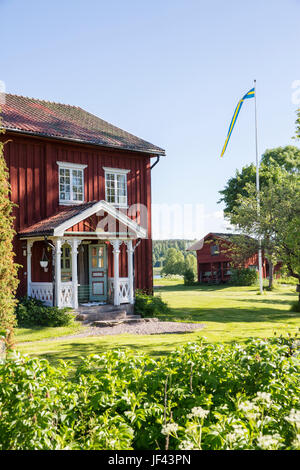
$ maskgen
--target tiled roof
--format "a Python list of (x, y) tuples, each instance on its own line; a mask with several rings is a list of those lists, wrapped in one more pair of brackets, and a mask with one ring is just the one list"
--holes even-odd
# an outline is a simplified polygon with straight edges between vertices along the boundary
[(117, 127), (78, 107), (9, 94), (5, 94), (5, 103), (1, 105), (1, 110), (2, 124), (5, 129), (34, 135), (61, 139), (84, 143), (161, 155), (165, 154), (164, 150)]
[(72, 218), (78, 215), (82, 212), (94, 205), (98, 201), (89, 202), (73, 206), (67, 207), (50, 217), (42, 220), (24, 229), (19, 232), (19, 236), (24, 236), (28, 237), (35, 236), (50, 236), (54, 234), (54, 229), (58, 227), (63, 223)]
[(251, 239), (251, 237), (247, 235), (242, 235), (234, 233), (224, 233), (210, 232), (204, 237), (200, 240), (199, 240), (189, 247), (188, 247), (186, 251), (196, 251), (202, 249), (204, 244), (204, 240), (211, 236), (234, 242), (234, 239), (240, 239), (240, 237), (243, 237)]

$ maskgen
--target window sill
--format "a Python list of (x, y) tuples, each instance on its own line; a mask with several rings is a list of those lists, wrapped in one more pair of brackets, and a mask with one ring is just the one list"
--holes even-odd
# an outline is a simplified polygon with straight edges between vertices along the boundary
[[(113, 203), (108, 203), (110, 204), (117, 209), (127, 209), (130, 207), (127, 205), (121, 205)], [(106, 202), (108, 202), (107, 200)]]
[(59, 205), (63, 205), (67, 206), (74, 205), (80, 205), (84, 203), (86, 201), (59, 201)]

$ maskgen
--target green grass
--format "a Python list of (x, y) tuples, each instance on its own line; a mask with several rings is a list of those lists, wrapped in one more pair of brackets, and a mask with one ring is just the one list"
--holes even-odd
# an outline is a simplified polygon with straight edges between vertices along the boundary
[(87, 329), (77, 322), (75, 322), (70, 325), (63, 327), (40, 327), (40, 326), (28, 328), (16, 328), (15, 333), (16, 339), (18, 343), (26, 342), (30, 342), (37, 341), (49, 338), (58, 337), (73, 334)]
[[(258, 295), (257, 287), (200, 286), (186, 287), (181, 285), (157, 287), (155, 291), (161, 294), (162, 298), (172, 307), (172, 321), (197, 321), (205, 324), (205, 328), (202, 333), (209, 341), (216, 342), (244, 341), (247, 337), (268, 337), (277, 334), (296, 333), (300, 327), (300, 314), (290, 311), (291, 302), (297, 300), (297, 295), (293, 286), (286, 287), (282, 286), (273, 291)], [(161, 319), (168, 319), (162, 315)]]
[(37, 339), (45, 339), (51, 336), (70, 334), (70, 332), (64, 332), (59, 328), (48, 328), (43, 331), (37, 329), (30, 331), (21, 330), (17, 334), (18, 341), (27, 341), (16, 348), (22, 352), (46, 358), (55, 363), (58, 359), (71, 359), (76, 361), (81, 356), (93, 353), (99, 353), (108, 349), (129, 347), (135, 350), (145, 352), (155, 357), (165, 354), (179, 345), (204, 336), (211, 342), (224, 342), (243, 341), (249, 337), (268, 337), (274, 334), (296, 333), (300, 327), (300, 313), (289, 311), (291, 303), (297, 299), (294, 286), (280, 287), (273, 291), (258, 295), (256, 287), (199, 286), (187, 287), (177, 281), (169, 281), (168, 285), (162, 285), (155, 288), (155, 292), (160, 294), (171, 308), (171, 313), (160, 317), (163, 320), (198, 322), (205, 324), (205, 328), (197, 332), (182, 334), (148, 335), (143, 336), (133, 335), (106, 336), (100, 337), (74, 338), (68, 340), (42, 341), (38, 342)]

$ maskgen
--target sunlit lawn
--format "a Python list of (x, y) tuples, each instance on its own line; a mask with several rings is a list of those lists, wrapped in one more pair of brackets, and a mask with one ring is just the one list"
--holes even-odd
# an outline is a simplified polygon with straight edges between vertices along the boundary
[(277, 335), (297, 332), (300, 327), (300, 313), (289, 312), (291, 302), (296, 299), (295, 286), (281, 287), (271, 292), (267, 292), (258, 296), (256, 287), (200, 286), (187, 287), (177, 281), (164, 281), (157, 279), (155, 292), (168, 302), (172, 312), (166, 316), (161, 316), (162, 320), (197, 322), (204, 324), (205, 328), (197, 332), (181, 334), (147, 335), (143, 336), (133, 335), (126, 335), (63, 339), (52, 341), (46, 339), (53, 336), (72, 334), (76, 330), (63, 332), (63, 329), (49, 328), (43, 330), (21, 330), (17, 336), (18, 341), (28, 341), (17, 346), (18, 350), (36, 356), (44, 357), (54, 361), (61, 359), (67, 359), (78, 360), (79, 356), (101, 352), (111, 348), (123, 348), (127, 347), (156, 356), (165, 354), (179, 345), (204, 336), (208, 341), (219, 342), (243, 341), (249, 337), (268, 337), (276, 333)]

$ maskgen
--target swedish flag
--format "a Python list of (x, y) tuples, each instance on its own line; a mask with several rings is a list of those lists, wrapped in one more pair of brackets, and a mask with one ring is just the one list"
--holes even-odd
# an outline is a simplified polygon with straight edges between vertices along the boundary
[(245, 99), (255, 98), (255, 88), (253, 88), (247, 92), (240, 100), (237, 105), (232, 119), (229, 128), (225, 143), (222, 150), (221, 154), (221, 158), (223, 156), (225, 152), (235, 124), (240, 111), (243, 103)]

